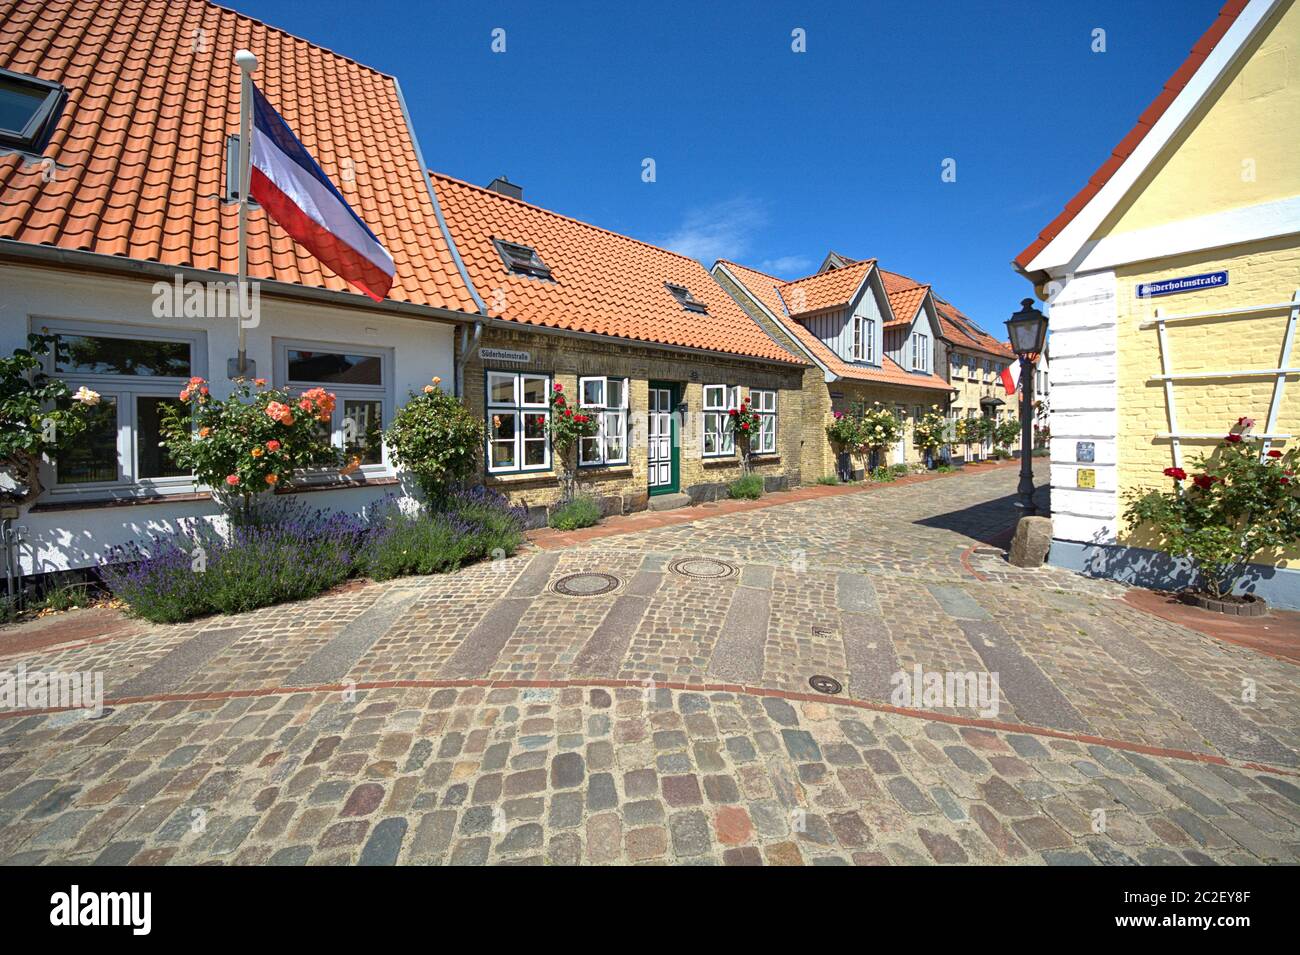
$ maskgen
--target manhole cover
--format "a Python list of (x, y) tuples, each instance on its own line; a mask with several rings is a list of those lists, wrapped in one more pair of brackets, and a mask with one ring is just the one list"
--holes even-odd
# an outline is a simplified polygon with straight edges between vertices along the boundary
[(617, 577), (606, 573), (590, 572), (581, 572), (566, 576), (556, 581), (551, 587), (554, 592), (565, 596), (578, 597), (601, 595), (615, 590), (623, 582)]
[(730, 577), (737, 573), (737, 568), (733, 565), (718, 559), (699, 557), (677, 558), (669, 563), (669, 571), (682, 576), (699, 579), (718, 579)]
[(839, 694), (842, 690), (842, 686), (840, 682), (828, 676), (820, 675), (814, 675), (809, 680), (810, 686), (819, 692), (832, 695)]

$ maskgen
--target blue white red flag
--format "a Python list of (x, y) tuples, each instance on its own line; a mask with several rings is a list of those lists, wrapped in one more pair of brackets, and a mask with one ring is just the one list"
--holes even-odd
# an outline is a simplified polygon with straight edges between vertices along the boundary
[(376, 301), (382, 301), (393, 283), (395, 268), (391, 255), (351, 207), (254, 83), (253, 88), (253, 129), (251, 137), (249, 195), (294, 239), (331, 270)]

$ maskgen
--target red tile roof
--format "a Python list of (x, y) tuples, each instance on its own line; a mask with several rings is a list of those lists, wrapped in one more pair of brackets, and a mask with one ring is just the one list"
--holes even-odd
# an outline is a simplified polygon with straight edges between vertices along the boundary
[[(437, 224), (433, 203), (393, 78), (256, 20), (201, 0), (98, 0), (0, 1), (0, 67), (62, 83), (69, 97), (45, 156), (58, 163), (53, 180), (45, 183), (38, 168), (17, 154), (0, 155), (0, 238), (227, 273), (237, 272), (237, 206), (224, 202), (226, 137), (239, 128), (239, 73), (232, 60), (237, 48), (250, 48), (260, 59), (255, 81), (361, 217), (392, 254), (397, 272), (389, 299), (468, 312), (478, 310)], [(249, 276), (361, 295), (296, 245), (258, 209), (249, 215)], [(355, 176), (343, 175), (344, 160), (354, 162)]]
[(1113, 150), (1110, 156), (1097, 170), (1084, 186), (1066, 205), (1063, 211), (1042, 230), (1038, 237), (1015, 257), (1014, 263), (1023, 269), (1065, 228), (1110, 179), (1146, 136), (1210, 54), (1247, 5), (1248, 0), (1228, 0), (1221, 9), (1216, 19), (1192, 48), (1189, 55), (1164, 86), (1161, 92), (1139, 117), (1135, 125)]
[(846, 267), (832, 270), (781, 284), (779, 290), (788, 314), (795, 316), (805, 315), (828, 309), (847, 306), (864, 279), (875, 265), (875, 260), (863, 260)]
[[(448, 228), (478, 292), (487, 304), (489, 315), (519, 323), (798, 364), (803, 361), (786, 351), (735, 303), (696, 260), (434, 172), (432, 179)], [(510, 272), (492, 239), (530, 246), (551, 270), (554, 282)], [(664, 285), (681, 285), (708, 308), (706, 313), (687, 311)]]
[(727, 260), (720, 260), (719, 264), (726, 268), (744, 288), (770, 312), (783, 329), (833, 374), (841, 378), (940, 391), (951, 391), (951, 385), (936, 375), (912, 373), (905, 370), (885, 355), (881, 366), (877, 369), (844, 361), (828, 346), (818, 338), (799, 320), (790, 316), (785, 309), (779, 289), (790, 284), (770, 275)]
[(913, 286), (889, 291), (887, 295), (894, 318), (885, 322), (885, 327), (910, 325), (931, 289), (929, 285), (914, 285)]

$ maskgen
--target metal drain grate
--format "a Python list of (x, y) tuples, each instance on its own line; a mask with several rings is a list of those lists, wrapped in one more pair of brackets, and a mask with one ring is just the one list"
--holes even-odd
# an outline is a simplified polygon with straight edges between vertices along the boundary
[(678, 575), (695, 579), (721, 579), (733, 576), (738, 572), (737, 566), (715, 558), (697, 557), (676, 558), (668, 564), (669, 571)]
[(566, 576), (554, 582), (551, 587), (552, 591), (563, 596), (576, 597), (596, 596), (608, 593), (618, 588), (622, 583), (621, 579), (611, 574), (595, 572), (580, 572)]
[(831, 677), (823, 675), (814, 675), (809, 680), (809, 685), (814, 689), (822, 693), (833, 695), (841, 693), (843, 688), (840, 682)]

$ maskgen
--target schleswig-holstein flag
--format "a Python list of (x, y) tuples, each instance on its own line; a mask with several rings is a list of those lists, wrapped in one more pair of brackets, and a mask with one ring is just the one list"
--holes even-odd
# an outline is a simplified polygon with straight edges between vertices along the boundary
[(286, 232), (326, 266), (374, 300), (381, 302), (393, 284), (395, 269), (391, 255), (351, 207), (257, 87), (251, 83), (253, 94), (253, 119), (251, 139), (249, 193)]

